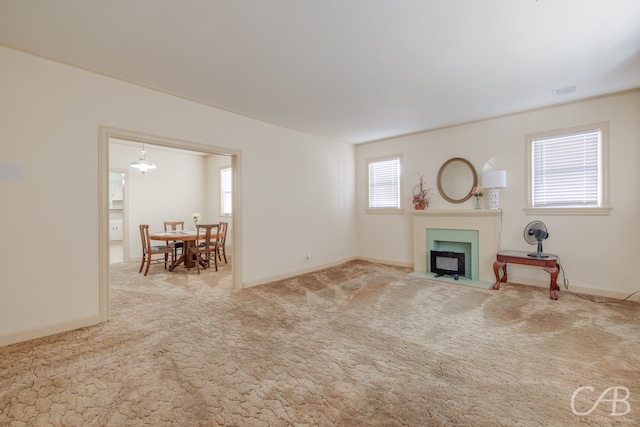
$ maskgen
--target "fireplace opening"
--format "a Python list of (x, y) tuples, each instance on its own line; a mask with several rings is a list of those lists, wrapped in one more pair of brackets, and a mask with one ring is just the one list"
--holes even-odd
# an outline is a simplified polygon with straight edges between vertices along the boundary
[(465, 253), (446, 251), (442, 251), (430, 250), (430, 260), (431, 272), (435, 273), (436, 277), (447, 275), (453, 276), (457, 281), (460, 276), (465, 276)]

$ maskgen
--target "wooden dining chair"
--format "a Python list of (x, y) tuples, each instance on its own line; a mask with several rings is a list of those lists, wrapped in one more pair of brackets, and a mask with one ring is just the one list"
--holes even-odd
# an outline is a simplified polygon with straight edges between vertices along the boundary
[[(139, 272), (141, 272), (146, 262), (146, 268), (144, 276), (148, 275), (149, 268), (152, 263), (164, 263), (165, 270), (167, 268), (167, 264), (169, 261), (169, 255), (171, 260), (171, 266), (174, 261), (174, 248), (171, 246), (152, 246), (149, 236), (149, 226), (145, 224), (139, 226), (142, 245), (142, 260)], [(153, 258), (154, 255), (163, 255), (163, 258)]]
[(207, 269), (210, 265), (210, 261), (213, 259), (216, 271), (218, 271), (217, 259), (218, 249), (218, 240), (216, 237), (219, 230), (219, 224), (211, 224), (205, 225), (198, 224), (196, 227), (197, 231), (196, 244), (192, 247), (187, 248), (187, 267), (189, 268), (194, 261), (199, 275), (200, 273), (200, 265)]
[[(164, 221), (164, 231), (178, 231), (176, 230), (184, 231), (184, 221), (177, 221), (173, 222), (169, 221)], [(170, 242), (168, 240), (166, 243), (167, 246), (174, 246), (174, 256), (177, 260), (178, 256), (178, 248), (180, 248), (181, 252), (184, 251), (184, 243), (181, 241)]]
[(218, 235), (218, 251), (217, 255), (219, 260), (222, 261), (222, 257), (224, 257), (224, 262), (227, 263), (226, 251), (225, 246), (228, 226), (228, 222), (220, 222), (219, 225), (220, 225)]

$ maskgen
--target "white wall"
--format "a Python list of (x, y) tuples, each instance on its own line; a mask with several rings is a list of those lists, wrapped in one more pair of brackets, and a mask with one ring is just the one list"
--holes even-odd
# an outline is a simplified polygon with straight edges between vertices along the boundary
[[(1, 180), (2, 212), (0, 231), (4, 244), (0, 246), (0, 345), (100, 321), (98, 236), (99, 126), (105, 126), (241, 151), (242, 161), (242, 277), (248, 286), (355, 257), (355, 199), (354, 147), (348, 144), (277, 127), (266, 123), (5, 48), (0, 46), (0, 162), (3, 168), (23, 170)], [(34, 242), (51, 242), (56, 256), (41, 256), (34, 262)], [(313, 252), (311, 260), (304, 259), (307, 251)]]
[[(356, 148), (357, 174), (357, 219), (358, 235), (357, 252), (359, 257), (407, 265), (412, 265), (411, 189), (417, 182), (416, 170), (424, 174), (427, 184), (436, 190), (429, 209), (473, 209), (473, 199), (461, 204), (451, 204), (438, 195), (436, 181), (439, 168), (450, 157), (468, 158), (480, 175), (484, 168), (507, 170), (508, 187), (500, 191), (500, 205), (503, 210), (502, 249), (527, 251), (533, 249), (523, 240), (523, 229), (532, 220), (543, 220), (551, 235), (544, 243), (544, 251), (559, 255), (571, 290), (615, 296), (625, 296), (640, 289), (634, 268), (638, 255), (637, 237), (640, 233), (640, 194), (637, 189), (640, 178), (640, 91), (618, 95), (428, 132), (360, 145)], [(613, 210), (610, 216), (575, 216), (527, 215), (523, 211), (526, 199), (525, 152), (525, 134), (594, 123), (610, 121), (609, 164), (610, 200)], [(366, 214), (366, 159), (397, 153), (403, 154), (404, 202), (407, 208), (403, 215)], [(510, 281), (548, 287), (548, 275), (538, 268), (509, 265)]]

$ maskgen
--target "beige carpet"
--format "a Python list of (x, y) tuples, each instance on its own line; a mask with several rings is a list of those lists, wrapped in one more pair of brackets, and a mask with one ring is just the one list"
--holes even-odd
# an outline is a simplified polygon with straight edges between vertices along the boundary
[[(240, 291), (232, 290), (228, 265), (218, 273), (208, 270), (201, 275), (181, 269), (171, 274), (154, 265), (146, 279), (137, 273), (138, 265), (116, 264), (112, 266), (112, 320), (106, 324), (0, 348), (0, 426), (535, 426), (640, 425), (640, 307), (638, 303), (604, 304), (561, 291), (558, 302), (550, 300), (546, 289), (507, 284), (497, 291), (433, 282), (406, 275), (409, 270), (362, 262), (352, 263), (268, 285)], [(613, 389), (603, 398), (613, 399), (615, 390), (619, 401), (596, 402), (608, 387), (627, 387), (629, 394), (624, 402), (624, 388)], [(575, 391), (585, 385), (594, 390), (582, 389), (571, 402)]]

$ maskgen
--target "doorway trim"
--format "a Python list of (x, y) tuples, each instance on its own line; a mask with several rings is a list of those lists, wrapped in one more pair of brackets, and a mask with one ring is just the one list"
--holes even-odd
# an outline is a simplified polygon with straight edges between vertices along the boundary
[(120, 139), (149, 144), (219, 155), (227, 155), (231, 157), (232, 173), (232, 196), (233, 226), (231, 231), (233, 244), (232, 249), (232, 281), (234, 289), (240, 289), (244, 287), (242, 279), (242, 231), (241, 198), (241, 180), (242, 152), (238, 150), (159, 136), (128, 130), (114, 128), (100, 125), (98, 143), (98, 199), (99, 203), (98, 212), (99, 294), (99, 316), (102, 322), (110, 319), (109, 236), (109, 142), (111, 138)]

